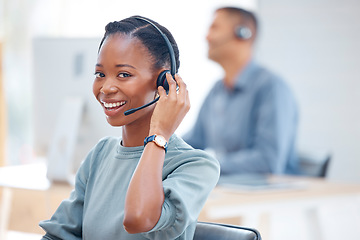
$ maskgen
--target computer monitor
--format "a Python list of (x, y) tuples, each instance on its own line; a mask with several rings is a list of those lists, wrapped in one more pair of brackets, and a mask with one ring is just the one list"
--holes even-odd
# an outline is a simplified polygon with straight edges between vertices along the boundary
[(92, 147), (104, 136), (121, 136), (121, 127), (111, 127), (107, 122), (101, 106), (96, 100), (92, 92), (92, 87), (98, 48), (101, 38), (34, 38), (33, 43), (33, 84), (32, 88), (33, 110), (33, 141), (35, 153), (39, 156), (47, 157), (48, 169), (48, 176), (50, 180), (69, 180), (69, 171), (73, 174)]

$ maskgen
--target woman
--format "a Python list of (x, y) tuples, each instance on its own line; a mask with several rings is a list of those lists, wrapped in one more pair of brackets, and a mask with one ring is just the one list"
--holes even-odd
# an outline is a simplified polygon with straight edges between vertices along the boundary
[[(64, 200), (50, 220), (42, 221), (40, 225), (46, 233), (43, 239), (84, 239), (88, 240), (113, 239), (193, 239), (197, 218), (208, 195), (217, 182), (219, 175), (219, 166), (217, 161), (202, 151), (193, 149), (174, 133), (191, 106), (185, 84), (179, 75), (175, 74), (175, 79), (167, 72), (166, 77), (169, 87), (168, 94), (163, 87), (155, 86), (158, 75), (172, 66), (169, 50), (159, 32), (163, 32), (169, 40), (174, 51), (177, 69), (179, 65), (179, 53), (176, 43), (171, 34), (166, 28), (148, 19), (144, 19), (135, 16), (116, 22), (108, 23), (104, 37), (100, 44), (93, 87), (93, 93), (103, 107), (108, 123), (113, 126), (122, 126), (122, 138), (109, 137), (102, 139), (90, 152), (77, 172), (75, 188), (68, 200)], [(158, 96), (160, 97), (158, 102), (127, 116), (123, 115), (125, 111), (141, 106), (154, 100)]]

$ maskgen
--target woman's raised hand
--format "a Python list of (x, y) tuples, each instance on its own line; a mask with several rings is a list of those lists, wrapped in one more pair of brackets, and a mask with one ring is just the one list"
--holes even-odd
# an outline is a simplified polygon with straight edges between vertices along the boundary
[[(190, 101), (188, 91), (186, 85), (178, 74), (175, 75), (175, 81), (169, 72), (168, 74), (167, 72), (166, 77), (169, 84), (169, 91), (167, 95), (163, 87), (158, 87), (158, 91), (160, 98), (155, 108), (151, 119), (149, 135), (156, 134), (162, 135), (168, 140), (178, 127), (190, 108)], [(178, 86), (178, 92), (177, 89), (177, 84)]]

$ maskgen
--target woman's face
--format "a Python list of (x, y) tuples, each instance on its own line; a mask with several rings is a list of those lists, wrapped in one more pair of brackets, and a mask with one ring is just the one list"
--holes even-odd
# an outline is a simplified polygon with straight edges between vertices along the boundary
[(125, 117), (124, 112), (129, 109), (139, 107), (153, 100), (156, 94), (156, 78), (158, 73), (153, 71), (151, 58), (150, 54), (146, 48), (138, 39), (129, 37), (122, 34), (112, 34), (105, 39), (98, 55), (95, 71), (95, 79), (93, 85), (93, 93), (102, 106), (108, 122), (111, 126), (121, 126), (130, 124), (140, 120), (150, 119), (154, 106), (151, 106)]

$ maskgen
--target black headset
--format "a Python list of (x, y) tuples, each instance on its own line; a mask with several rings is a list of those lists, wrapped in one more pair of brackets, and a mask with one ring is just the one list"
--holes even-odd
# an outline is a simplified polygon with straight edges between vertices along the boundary
[[(175, 79), (176, 68), (176, 64), (174, 51), (172, 46), (169, 40), (165, 34), (152, 22), (147, 19), (140, 17), (133, 17), (135, 18), (144, 21), (148, 23), (156, 29), (160, 34), (164, 40), (167, 46), (169, 52), (170, 58), (170, 70), (165, 70), (160, 73), (157, 79), (157, 87), (162, 86), (165, 90), (167, 93), (169, 90), (169, 85), (166, 79), (166, 73), (170, 73), (173, 77)], [(158, 101), (160, 97), (158, 96), (152, 101), (140, 107), (136, 108), (130, 109), (124, 112), (125, 116), (133, 113), (139, 110), (149, 106), (153, 104)]]

